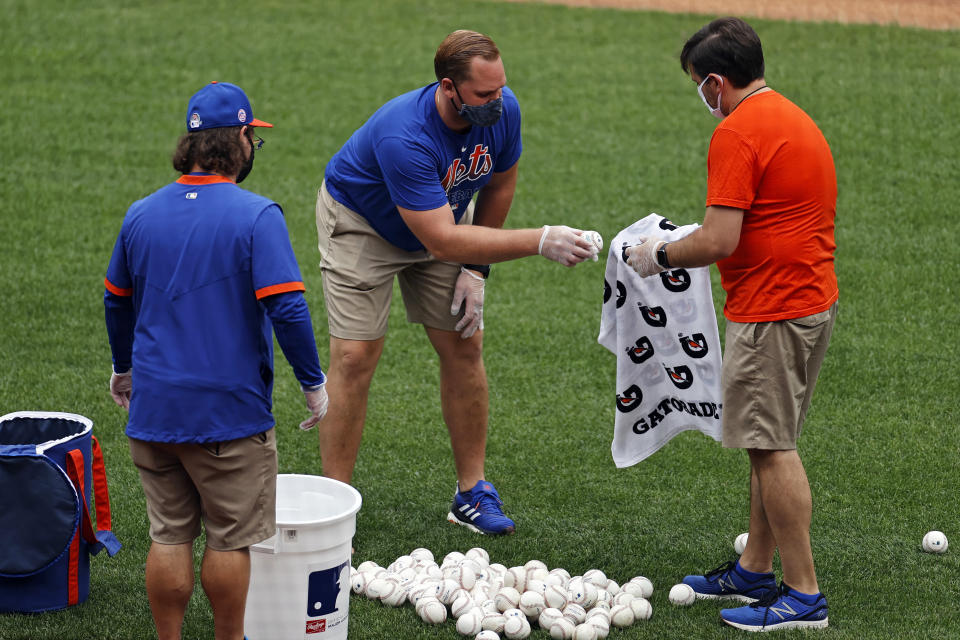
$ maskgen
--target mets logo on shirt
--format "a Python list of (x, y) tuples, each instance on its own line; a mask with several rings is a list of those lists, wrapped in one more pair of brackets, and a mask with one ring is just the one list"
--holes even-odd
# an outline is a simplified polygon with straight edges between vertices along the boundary
[[(459, 157), (454, 159), (446, 171), (440, 184), (448, 194), (455, 187), (466, 181), (475, 181), (490, 173), (493, 168), (493, 159), (487, 146), (482, 144), (476, 144), (473, 149), (465, 160)], [(465, 147), (460, 150), (465, 153), (468, 148)]]

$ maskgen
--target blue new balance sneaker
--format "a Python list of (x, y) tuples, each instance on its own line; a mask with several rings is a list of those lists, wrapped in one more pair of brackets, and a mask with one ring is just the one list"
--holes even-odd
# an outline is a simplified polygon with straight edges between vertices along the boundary
[(825, 596), (821, 593), (810, 595), (797, 592), (782, 582), (779, 590), (753, 604), (733, 609), (722, 609), (720, 613), (722, 621), (736, 628), (754, 632), (761, 632), (792, 628), (824, 628), (828, 626), (828, 608)]
[(687, 575), (682, 582), (692, 587), (697, 599), (724, 599), (737, 600), (745, 602), (754, 602), (772, 593), (776, 593), (777, 587), (776, 581), (773, 573), (755, 573), (743, 569), (738, 562), (728, 562), (703, 575)]
[(515, 523), (505, 516), (501, 508), (503, 504), (496, 490), (491, 483), (485, 480), (480, 480), (470, 491), (460, 491), (458, 483), (452, 506), (447, 518), (450, 522), (464, 526), (478, 533), (490, 535), (512, 534), (515, 529)]

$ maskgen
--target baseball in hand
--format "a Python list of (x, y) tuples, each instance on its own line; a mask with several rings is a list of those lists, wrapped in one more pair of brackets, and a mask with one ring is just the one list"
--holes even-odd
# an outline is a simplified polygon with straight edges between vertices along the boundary
[(603, 239), (599, 232), (592, 230), (589, 230), (582, 232), (581, 237), (589, 241), (595, 249), (594, 258), (594, 262), (598, 259), (597, 257), (603, 248)]

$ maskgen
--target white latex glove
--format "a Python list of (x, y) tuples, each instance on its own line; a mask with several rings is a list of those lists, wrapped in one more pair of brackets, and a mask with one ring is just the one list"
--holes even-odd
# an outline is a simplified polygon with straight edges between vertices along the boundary
[(117, 405), (129, 411), (129, 407), (132, 388), (132, 368), (126, 372), (121, 374), (112, 371), (109, 387), (112, 398)]
[(640, 244), (629, 247), (625, 250), (628, 265), (632, 267), (641, 277), (648, 277), (657, 274), (664, 270), (657, 261), (656, 256), (656, 251), (666, 242), (658, 237), (654, 236), (639, 236), (641, 240)]
[(311, 412), (312, 416), (299, 424), (299, 428), (303, 430), (310, 430), (323, 418), (327, 411), (329, 403), (328, 395), (324, 383), (313, 389), (302, 388), (305, 397), (307, 409)]
[(561, 225), (557, 226), (544, 225), (538, 248), (538, 253), (547, 258), (569, 267), (581, 262), (596, 255), (595, 246), (588, 240), (581, 237), (582, 231)]
[(465, 313), (454, 328), (459, 331), (462, 339), (470, 338), (478, 329), (483, 330), (483, 308), (485, 279), (468, 269), (461, 267), (461, 271), (456, 282), (454, 294), (450, 310), (451, 315), (456, 316), (463, 306)]

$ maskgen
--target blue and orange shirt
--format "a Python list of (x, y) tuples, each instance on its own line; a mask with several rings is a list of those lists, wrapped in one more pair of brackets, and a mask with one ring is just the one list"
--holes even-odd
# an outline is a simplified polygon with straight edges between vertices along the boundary
[[(243, 189), (224, 177), (207, 174), (188, 174), (132, 205), (126, 215), (105, 276), (107, 323), (117, 370), (133, 365), (134, 376), (127, 435), (148, 441), (193, 442), (228, 440), (255, 434), (272, 427), (273, 337), (265, 299), (294, 291), (302, 303), (297, 322), (310, 321), (302, 295), (304, 287), (280, 207), (268, 199)], [(317, 384), (324, 381), (310, 327), (311, 354), (303, 354), (295, 371), (305, 384)], [(129, 321), (122, 312), (124, 299), (130, 303)], [(123, 340), (124, 333), (132, 322), (132, 340)]]

